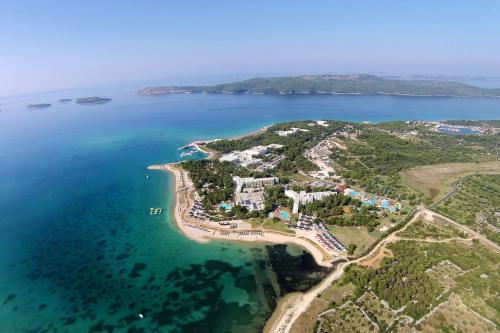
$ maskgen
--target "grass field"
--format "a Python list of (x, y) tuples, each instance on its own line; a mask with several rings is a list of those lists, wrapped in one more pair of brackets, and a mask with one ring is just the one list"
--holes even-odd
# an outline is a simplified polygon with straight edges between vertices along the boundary
[(355, 244), (357, 247), (353, 255), (358, 255), (362, 253), (365, 249), (377, 240), (376, 231), (369, 233), (366, 227), (354, 227), (342, 226), (328, 225), (327, 228), (340, 242), (346, 246), (351, 243)]
[(275, 221), (271, 219), (251, 219), (250, 221), (252, 228), (262, 228), (266, 229), (273, 230), (293, 235), (295, 234), (295, 231), (288, 229), (287, 225), (282, 221)]
[(437, 201), (446, 194), (451, 191), (453, 187), (453, 183), (464, 177), (475, 173), (490, 174), (500, 174), (500, 161), (490, 161), (492, 162), (472, 163), (452, 163), (436, 165), (431, 165), (413, 168), (400, 172), (402, 183), (423, 194), (425, 198), (429, 199), (433, 202)]

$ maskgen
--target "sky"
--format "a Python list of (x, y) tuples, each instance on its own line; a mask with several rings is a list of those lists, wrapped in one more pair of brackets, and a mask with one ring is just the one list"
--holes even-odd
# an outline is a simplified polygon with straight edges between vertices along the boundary
[(500, 1), (482, 0), (448, 0), (388, 1), (384, 0), (334, 1), (257, 0), (247, 1), (232, 0), (202, 1), (102, 0), (96, 1), (0, 0), (0, 96), (5, 96), (117, 82), (157, 80), (173, 80), (177, 78), (226, 77), (265, 75), (289, 75), (335, 73), (368, 73), (384, 75), (437, 75), (500, 76)]

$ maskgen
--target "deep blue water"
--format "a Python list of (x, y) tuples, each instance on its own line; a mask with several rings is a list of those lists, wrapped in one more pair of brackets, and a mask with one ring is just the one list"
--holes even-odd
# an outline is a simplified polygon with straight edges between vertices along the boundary
[[(302, 290), (325, 274), (313, 264), (309, 255), (294, 247), (215, 243), (200, 245), (185, 239), (176, 229), (171, 220), (169, 211), (172, 202), (171, 179), (165, 174), (145, 170), (149, 164), (177, 161), (179, 157), (178, 147), (196, 139), (223, 137), (239, 134), (279, 121), (299, 119), (333, 119), (357, 121), (472, 119), (500, 119), (500, 99), (456, 98), (421, 98), (378, 96), (320, 96), (180, 95), (141, 97), (134, 94), (135, 87), (115, 86), (67, 91), (4, 99), (0, 99), (0, 238), (0, 332), (155, 332), (225, 332), (233, 329), (244, 332), (258, 332), (275, 305), (276, 298), (289, 291)], [(58, 98), (90, 96), (113, 97), (113, 102), (104, 105), (88, 106), (57, 102)], [(52, 102), (53, 106), (46, 109), (27, 109), (26, 104)], [(164, 215), (149, 217), (149, 207), (165, 207)], [(141, 320), (136, 317), (139, 312), (146, 316)]]

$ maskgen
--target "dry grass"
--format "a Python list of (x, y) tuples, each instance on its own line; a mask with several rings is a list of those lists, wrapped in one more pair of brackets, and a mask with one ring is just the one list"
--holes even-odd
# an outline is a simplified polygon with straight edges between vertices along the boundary
[(471, 332), (498, 332), (495, 326), (473, 312), (466, 307), (458, 296), (452, 295), (449, 303), (443, 306), (421, 324), (422, 327), (421, 332)]
[(380, 301), (378, 297), (371, 292), (366, 292), (363, 296), (359, 298), (357, 302), (361, 304), (361, 306), (365, 311), (371, 318), (375, 317), (377, 322), (383, 322), (387, 325), (391, 323), (396, 317), (396, 312), (388, 307), (387, 307)]
[(348, 305), (336, 311), (324, 315), (320, 318), (323, 324), (322, 329), (323, 332), (360, 332), (375, 332), (377, 331), (372, 322), (367, 318), (365, 316), (360, 308), (351, 303)]
[(337, 283), (330, 286), (325, 290), (323, 292), (320, 297), (315, 298), (311, 304), (303, 314), (296, 320), (291, 328), (291, 333), (296, 333), (313, 332), (314, 327), (317, 319), (318, 314), (332, 307), (332, 301), (339, 305), (345, 302), (345, 298), (353, 294), (354, 288), (353, 284), (348, 284), (341, 286)]
[(493, 162), (473, 163), (452, 163), (437, 165), (431, 165), (418, 167), (403, 171), (401, 173), (402, 180), (404, 184), (422, 193), (426, 196), (432, 199), (433, 203), (452, 190), (452, 184), (465, 176), (476, 173), (491, 174), (496, 174), (500, 173), (500, 161), (491, 161)]
[(361, 265), (367, 267), (374, 268), (378, 268), (381, 262), (384, 257), (392, 257), (393, 255), (391, 251), (385, 247), (385, 244), (379, 247), (379, 248), (373, 255), (366, 259), (360, 262)]

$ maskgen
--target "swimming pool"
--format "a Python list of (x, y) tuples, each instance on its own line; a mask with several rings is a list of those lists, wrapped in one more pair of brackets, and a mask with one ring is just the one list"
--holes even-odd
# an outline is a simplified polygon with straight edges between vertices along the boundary
[(222, 203), (218, 206), (220, 207), (226, 210), (226, 211), (230, 211), (231, 210), (233, 206), (231, 204), (223, 202), (224, 203)]
[(289, 213), (287, 211), (281, 210), (279, 214), (280, 218), (285, 219), (283, 220), (287, 220), (291, 219), (289, 217)]

